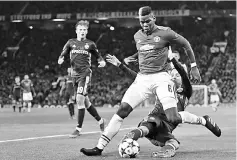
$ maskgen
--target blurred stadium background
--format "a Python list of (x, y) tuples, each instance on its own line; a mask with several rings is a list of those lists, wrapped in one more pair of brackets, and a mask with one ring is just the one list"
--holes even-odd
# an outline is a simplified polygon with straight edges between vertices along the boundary
[[(201, 85), (208, 86), (212, 79), (216, 80), (222, 94), (222, 103), (219, 111), (214, 112), (208, 107), (202, 108), (188, 107), (188, 110), (199, 115), (209, 114), (220, 126), (224, 135), (218, 139), (205, 129), (201, 127), (183, 125), (174, 132), (181, 142), (182, 145), (175, 159), (186, 160), (193, 159), (208, 160), (212, 159), (219, 160), (232, 160), (236, 158), (236, 112), (236, 1), (216, 1), (180, 1), (176, 2), (170, 1), (140, 1), (122, 2), (118, 1), (92, 2), (73, 1), (65, 2), (36, 2), (32, 1), (6, 2), (0, 2), (0, 103), (0, 156), (2, 160), (20, 159), (24, 160), (41, 159), (81, 159), (102, 159), (100, 158), (89, 158), (81, 155), (78, 150), (82, 147), (90, 147), (97, 142), (95, 135), (99, 129), (91, 117), (86, 116), (84, 127), (85, 135), (76, 140), (67, 138), (68, 134), (74, 126), (76, 122), (68, 119), (68, 112), (65, 108), (54, 109), (53, 107), (62, 107), (66, 103), (63, 97), (59, 96), (60, 89), (54, 90), (43, 100), (44, 95), (53, 84), (67, 74), (68, 62), (59, 67), (57, 63), (58, 56), (67, 40), (76, 36), (74, 26), (78, 20), (85, 19), (90, 21), (90, 26), (88, 38), (96, 42), (99, 49), (103, 56), (110, 53), (122, 60), (136, 52), (133, 34), (140, 29), (137, 12), (138, 8), (145, 5), (149, 5), (154, 9), (158, 25), (168, 26), (188, 39), (193, 48), (202, 77)], [(110, 119), (116, 109), (112, 108), (108, 109), (106, 106), (114, 107), (118, 104), (127, 88), (131, 83), (120, 70), (109, 64), (104, 68), (98, 68), (94, 58), (92, 64), (93, 76), (89, 95), (93, 104), (99, 107), (99, 111), (103, 117)], [(18, 75), (22, 78), (27, 73), (33, 82), (37, 95), (34, 99), (34, 107), (32, 113), (23, 114), (13, 113), (11, 106), (12, 99), (9, 97), (14, 77)], [(148, 113), (149, 108), (138, 108), (124, 124), (124, 128), (135, 127), (142, 117)], [(125, 132), (121, 131), (105, 152), (103, 159), (118, 159), (117, 145)], [(150, 152), (156, 148), (148, 144), (145, 139), (138, 142), (143, 147), (139, 159), (148, 159)], [(197, 104), (204, 99), (204, 92), (195, 92), (192, 104)], [(188, 59), (183, 50), (173, 45), (172, 50), (179, 50), (181, 57), (181, 62), (188, 64)], [(51, 108), (39, 110), (38, 106)], [(137, 69), (137, 65), (131, 65), (132, 69)], [(32, 139), (28, 137), (37, 137)]]
[[(234, 103), (236, 100), (236, 1), (187, 2), (183, 1), (177, 2), (157, 2), (153, 1), (123, 2), (78, 2), (22, 2), (18, 2), (0, 2), (0, 35), (1, 39), (0, 50), (0, 86), (0, 102), (1, 106), (12, 103), (9, 97), (12, 84), (15, 76), (20, 75), (22, 79), (24, 74), (28, 74), (33, 82), (37, 95), (34, 99), (34, 104), (40, 104), (42, 107), (54, 105), (53, 106), (65, 104), (64, 99), (58, 96), (59, 90), (54, 91), (48, 95), (45, 101), (41, 100), (45, 93), (57, 79), (67, 74), (68, 62), (62, 66), (57, 65), (57, 59), (66, 41), (71, 38), (76, 37), (75, 33), (74, 24), (81, 19), (86, 19), (90, 21), (90, 26), (88, 38), (96, 42), (99, 49), (103, 56), (108, 53), (115, 55), (121, 60), (131, 55), (136, 52), (133, 38), (133, 34), (140, 28), (137, 13), (138, 8), (144, 5), (151, 5), (157, 18), (157, 24), (170, 27), (188, 39), (193, 47), (202, 78), (201, 84), (205, 85), (209, 85), (212, 79), (216, 79), (221, 91), (223, 103)], [(90, 97), (93, 103), (97, 106), (102, 106), (108, 104), (115, 105), (120, 102), (121, 98), (131, 81), (125, 78), (122, 72), (118, 69), (109, 64), (103, 69), (97, 68), (97, 63), (94, 61), (92, 65), (93, 72), (92, 83), (90, 90)], [(172, 45), (172, 50), (178, 50), (181, 55), (181, 62), (188, 64), (188, 59), (183, 50)], [(131, 68), (136, 69), (135, 65)]]

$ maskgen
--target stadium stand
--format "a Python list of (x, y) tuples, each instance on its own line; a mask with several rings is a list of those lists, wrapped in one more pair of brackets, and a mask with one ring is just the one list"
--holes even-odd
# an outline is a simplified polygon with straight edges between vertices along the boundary
[[(54, 29), (53, 32), (43, 28), (34, 28), (30, 30), (26, 25), (20, 23), (18, 24), (12, 23), (8, 30), (1, 28), (0, 36), (2, 41), (1, 45), (0, 72), (0, 103), (6, 104), (10, 102), (9, 96), (12, 83), (16, 75), (20, 75), (29, 74), (34, 84), (37, 95), (34, 103), (51, 104), (65, 103), (63, 99), (59, 97), (58, 90), (51, 93), (47, 96), (45, 101), (41, 100), (43, 96), (57, 78), (66, 74), (66, 68), (70, 65), (67, 63), (60, 67), (57, 63), (57, 59), (60, 52), (67, 39), (74, 37), (74, 25), (70, 24), (65, 24), (62, 28)], [(175, 23), (176, 22), (167, 25), (191, 41), (190, 42), (194, 50), (200, 70), (202, 78), (202, 84), (208, 85), (212, 79), (216, 79), (223, 96), (222, 98), (223, 102), (236, 102), (236, 40), (235, 19), (217, 18), (210, 22), (204, 21), (196, 21), (191, 17), (184, 19), (183, 24)], [(92, 67), (93, 73), (92, 85), (90, 89), (90, 94), (92, 102), (97, 106), (102, 106), (105, 104), (110, 104), (114, 105), (120, 102), (121, 98), (131, 81), (127, 79), (124, 80), (124, 75), (120, 70), (108, 64), (106, 68), (98, 68), (94, 60)], [(115, 55), (121, 60), (126, 57), (131, 55), (136, 52), (133, 38), (133, 34), (137, 31), (138, 27), (130, 28), (116, 27), (114, 31), (107, 30), (101, 26), (98, 33), (98, 28), (91, 28), (87, 38), (97, 41), (100, 33), (104, 32), (104, 36), (99, 40), (97, 45), (103, 56), (109, 53)], [(24, 13), (65, 13), (79, 12), (122, 11), (135, 10), (145, 3), (137, 2), (137, 5), (129, 5), (126, 8), (121, 1), (118, 5), (111, 5), (112, 2), (107, 1), (102, 5), (98, 1), (91, 7), (91, 3), (84, 2), (79, 5), (75, 5), (75, 2), (68, 2), (56, 3), (51, 2), (41, 3), (31, 2), (27, 4), (23, 2), (19, 2), (22, 7), (25, 6)], [(230, 9), (235, 8), (235, 5), (223, 5), (227, 3), (213, 1), (204, 3), (201, 6), (200, 3), (178, 2), (166, 2), (161, 6), (154, 5), (153, 9), (190, 9), (197, 10), (201, 8), (212, 9), (219, 7), (221, 9)], [(228, 43), (224, 53), (220, 52), (214, 54), (209, 51), (215, 41), (227, 41)], [(9, 6), (13, 5), (13, 10), (6, 11), (1, 5), (0, 14), (14, 14), (20, 12), (17, 7), (10, 2), (6, 2)], [(14, 46), (21, 41), (18, 52), (10, 51), (6, 54), (5, 47)], [(181, 61), (188, 63), (187, 58), (181, 54)], [(182, 53), (185, 52), (173, 45), (173, 49), (178, 50)], [(152, 5), (153, 2), (149, 1), (146, 5)], [(162, 21), (160, 25), (164, 25)], [(133, 68), (137, 68), (134, 64)]]

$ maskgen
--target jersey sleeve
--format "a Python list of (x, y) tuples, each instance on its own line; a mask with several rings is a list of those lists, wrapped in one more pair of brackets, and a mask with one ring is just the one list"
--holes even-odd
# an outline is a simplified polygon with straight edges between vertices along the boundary
[(127, 76), (133, 80), (136, 78), (137, 74), (137, 73), (129, 68), (125, 65), (121, 63), (119, 66), (120, 69), (127, 74)]
[(171, 60), (176, 70), (177, 70), (181, 77), (184, 91), (185, 95), (188, 99), (192, 96), (192, 86), (188, 77), (185, 70), (180, 63), (177, 62), (175, 58), (174, 58)]
[(64, 46), (60, 55), (60, 57), (63, 57), (69, 54), (70, 50), (70, 40), (68, 40), (66, 44)]
[(164, 39), (172, 44), (177, 44), (182, 46), (185, 50), (186, 51), (191, 62), (192, 63), (196, 62), (193, 50), (190, 44), (186, 38), (185, 38), (181, 35), (177, 33), (171, 29), (170, 28), (166, 30), (164, 37)]
[(136, 53), (129, 57), (131, 57), (137, 59), (138, 57), (138, 52)]
[(100, 53), (97, 48), (96, 44), (93, 42), (90, 46), (89, 50), (91, 54), (95, 56), (98, 62), (102, 61), (103, 59)]

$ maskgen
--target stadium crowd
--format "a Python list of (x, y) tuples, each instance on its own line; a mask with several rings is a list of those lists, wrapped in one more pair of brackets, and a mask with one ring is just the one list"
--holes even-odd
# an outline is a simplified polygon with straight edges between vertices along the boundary
[[(65, 42), (70, 38), (75, 37), (74, 24), (64, 24), (64, 28), (56, 29), (53, 31), (35, 28), (29, 31), (27, 27), (21, 26), (13, 25), (7, 32), (1, 28), (1, 42), (0, 75), (0, 103), (6, 104), (11, 102), (9, 96), (12, 84), (16, 75), (22, 76), (28, 74), (33, 82), (35, 90), (37, 94), (35, 98), (35, 103), (48, 104), (56, 104), (65, 103), (63, 96), (60, 96), (59, 89), (50, 93), (44, 101), (43, 98), (45, 93), (51, 87), (53, 82), (57, 81), (58, 77), (62, 77), (67, 74), (68, 62), (60, 67), (57, 63), (57, 59)], [(202, 77), (202, 84), (209, 85), (212, 79), (216, 79), (223, 96), (222, 99), (223, 102), (236, 102), (236, 94), (236, 58), (235, 19), (230, 19), (218, 18), (211, 21), (206, 20), (194, 21), (191, 17), (184, 19), (183, 24), (177, 23), (171, 23), (167, 25), (188, 39), (193, 48)], [(90, 97), (92, 102), (97, 106), (102, 106), (106, 104), (114, 105), (120, 102), (122, 96), (131, 82), (120, 70), (109, 64), (104, 68), (98, 68), (95, 59), (93, 59), (92, 66), (93, 73), (92, 80), (92, 84), (90, 88)], [(135, 45), (133, 39), (133, 34), (140, 28), (129, 28), (117, 27), (112, 31), (104, 28), (96, 29), (91, 28), (87, 37), (94, 41), (98, 41), (97, 46), (104, 57), (108, 53), (115, 55), (121, 60), (135, 53)], [(227, 41), (227, 46), (224, 53), (220, 52), (214, 54), (209, 51), (215, 41)], [(172, 45), (172, 50), (178, 50), (181, 55), (181, 61), (187, 64), (188, 60), (182, 49)], [(18, 52), (9, 49), (6, 54), (5, 47), (14, 46), (22, 40)], [(69, 7), (62, 8), (62, 13), (64, 10), (69, 11), (70, 6), (73, 2), (67, 3)], [(38, 12), (49, 12), (45, 6), (41, 11), (38, 6)], [(93, 11), (101, 10), (99, 4)], [(137, 69), (137, 65), (131, 65), (132, 68)], [(31, 11), (32, 7), (27, 9), (26, 13)], [(187, 5), (186, 7), (193, 8), (197, 7)], [(208, 3), (206, 7), (213, 6)], [(103, 35), (101, 39), (97, 38)]]
[(152, 6), (153, 9), (165, 10), (170, 9), (182, 9), (201, 10), (224, 9), (235, 9), (235, 3), (234, 1), (227, 3), (224, 1), (206, 1), (201, 3), (197, 1), (196, 2), (192, 1), (160, 1), (158, 6), (156, 1), (132, 1), (128, 2), (124, 1), (113, 1), (95, 2), (91, 3), (86, 1), (79, 1), (81, 2), (73, 1), (56, 3), (52, 2), (45, 2), (23, 1), (18, 3), (5, 1), (0, 6), (0, 14), (16, 14), (21, 12), (24, 10), (24, 14), (29, 14), (36, 13), (34, 14), (47, 13), (66, 13), (89, 12), (105, 12), (128, 11), (136, 11), (140, 7), (146, 5)]

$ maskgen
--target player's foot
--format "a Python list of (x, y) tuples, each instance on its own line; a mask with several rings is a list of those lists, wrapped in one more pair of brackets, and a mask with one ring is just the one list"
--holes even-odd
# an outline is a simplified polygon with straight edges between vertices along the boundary
[(75, 138), (79, 136), (80, 136), (80, 132), (76, 129), (71, 135), (68, 136), (71, 138)]
[(80, 152), (81, 151), (84, 155), (89, 156), (100, 156), (101, 155), (103, 150), (100, 149), (96, 147), (91, 149), (81, 148)]
[(103, 132), (105, 128), (106, 123), (105, 125), (105, 119), (103, 118), (101, 118), (103, 122), (99, 124), (101, 132), (102, 131)]
[(152, 157), (155, 158), (169, 158), (175, 156), (176, 152), (176, 151), (173, 147), (169, 145), (166, 145), (162, 147), (161, 148), (160, 150), (156, 152), (152, 152)]
[(207, 128), (214, 134), (218, 137), (222, 136), (221, 135), (221, 130), (215, 122), (207, 115), (203, 116), (203, 117), (206, 121), (206, 126), (205, 124), (206, 128)]

